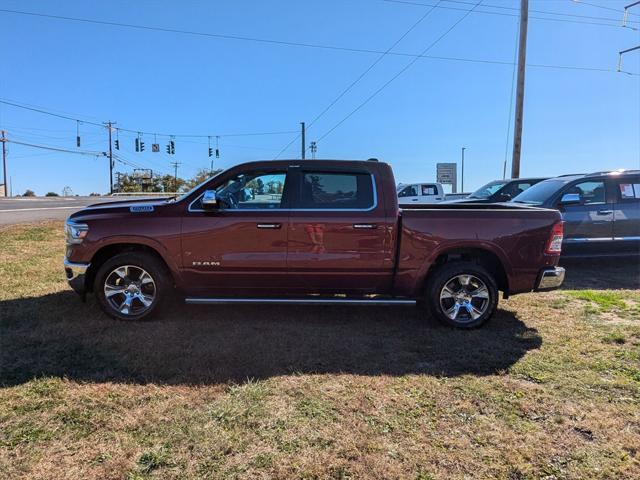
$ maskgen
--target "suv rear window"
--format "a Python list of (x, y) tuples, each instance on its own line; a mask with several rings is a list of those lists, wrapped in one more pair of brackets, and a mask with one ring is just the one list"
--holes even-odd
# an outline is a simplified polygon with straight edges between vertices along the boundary
[(300, 204), (296, 207), (307, 209), (367, 209), (374, 206), (374, 201), (372, 176), (367, 173), (344, 173), (322, 172), (308, 172), (303, 172), (300, 196)]

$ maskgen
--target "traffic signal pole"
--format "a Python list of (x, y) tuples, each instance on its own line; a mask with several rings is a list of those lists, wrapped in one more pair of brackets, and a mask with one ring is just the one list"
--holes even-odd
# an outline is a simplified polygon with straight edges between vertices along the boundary
[(110, 178), (109, 183), (109, 188), (110, 194), (113, 194), (113, 163), (112, 140), (112, 128), (113, 122), (109, 121), (106, 123), (108, 130), (108, 137), (109, 147), (108, 151), (109, 165), (109, 174)]

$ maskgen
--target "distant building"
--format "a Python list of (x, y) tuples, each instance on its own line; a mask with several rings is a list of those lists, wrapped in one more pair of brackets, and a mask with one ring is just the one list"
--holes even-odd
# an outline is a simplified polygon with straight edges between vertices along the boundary
[(5, 184), (0, 184), (0, 197), (4, 197), (5, 195)]

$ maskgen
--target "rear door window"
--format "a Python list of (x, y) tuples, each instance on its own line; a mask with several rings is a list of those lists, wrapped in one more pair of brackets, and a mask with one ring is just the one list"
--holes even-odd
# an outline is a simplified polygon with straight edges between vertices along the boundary
[(349, 173), (304, 171), (302, 175), (300, 197), (297, 208), (308, 209), (371, 209), (374, 205), (374, 194), (372, 176), (367, 173)]
[(432, 196), (437, 195), (437, 188), (435, 185), (431, 185), (427, 184), (428, 185), (422, 185), (421, 187), (422, 195), (425, 196)]
[(636, 178), (629, 178), (617, 180), (615, 184), (617, 192), (616, 193), (616, 197), (618, 201), (635, 201), (640, 200), (640, 177)]

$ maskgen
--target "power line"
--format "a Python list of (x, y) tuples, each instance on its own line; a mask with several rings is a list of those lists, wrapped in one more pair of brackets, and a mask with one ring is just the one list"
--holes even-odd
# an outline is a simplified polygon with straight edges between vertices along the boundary
[[(69, 17), (4, 9), (0, 9), (0, 12), (66, 20), (80, 22), (146, 30), (155, 30), (163, 32), (228, 39), (249, 41), (261, 43), (329, 50), (356, 53), (381, 54), (385, 51), (372, 49), (345, 47), (321, 44), (285, 41), (209, 33), (149, 26), (129, 24), (96, 20), (83, 18)], [(510, 64), (507, 62), (489, 60), (425, 55), (419, 55), (403, 52), (389, 52), (388, 55), (456, 61), (477, 63)], [(615, 69), (609, 69), (560, 65), (526, 65), (533, 67), (572, 69), (590, 71), (617, 72)], [(216, 136), (216, 134), (206, 134), (199, 137)], [(139, 130), (129, 130), (135, 133)], [(225, 135), (229, 137), (238, 135)], [(470, 10), (462, 9), (467, 12)]]
[[(268, 135), (278, 135), (294, 133), (295, 131), (291, 130), (283, 131), (257, 132), (228, 133), (226, 134), (172, 134), (153, 132), (136, 129), (132, 129), (117, 127), (116, 130), (138, 134), (150, 135), (154, 135), (162, 137), (200, 138), (206, 138), (210, 136), (227, 137), (265, 136)], [(65, 115), (58, 114), (44, 109), (32, 107), (5, 100), (0, 99), (0, 103), (3, 104), (32, 111), (39, 113), (48, 115), (83, 124), (89, 124), (103, 128), (107, 128), (104, 124), (80, 119)]]
[[(415, 22), (383, 53), (351, 83), (310, 122), (307, 128), (311, 128), (315, 122), (319, 119), (345, 95), (385, 57), (412, 31), (425, 19), (428, 17), (435, 8), (434, 6), (423, 15)], [(282, 149), (275, 158), (276, 159), (295, 142), (300, 138), (300, 134), (299, 134), (286, 145)], [(436, 5), (440, 4), (442, 0), (439, 0)]]
[(65, 149), (62, 148), (35, 144), (7, 139), (6, 142), (13, 143), (19, 145), (48, 150), (60, 152), (78, 154), (82, 155), (95, 156), (106, 156), (106, 152), (96, 151), (84, 151)]
[[(542, 10), (530, 10), (531, 12), (548, 15), (553, 15), (565, 17), (607, 21), (616, 23), (611, 24), (595, 22), (574, 20), (534, 16), (528, 17), (533, 19), (571, 23), (613, 27), (621, 27), (620, 20), (615, 18), (605, 17), (599, 17)], [(432, 4), (415, 1), (405, 0), (381, 0), (388, 3), (433, 7), (441, 9), (460, 11), (467, 11), (467, 9), (456, 7), (446, 6), (440, 5), (436, 7)], [(472, 13), (491, 15), (519, 17), (518, 13), (505, 13), (483, 10), (476, 10)], [(483, 4), (483, 8), (493, 8), (497, 9), (517, 11), (518, 7), (513, 7), (498, 5)], [(467, 5), (473, 5), (472, 2), (448, 0), (442, 0), (446, 2)], [(632, 23), (640, 23), (637, 20)]]
[[(358, 111), (407, 70), (416, 63), (419, 57), (416, 57), (366, 99), (347, 115), (315, 141), (316, 143), (322, 140)], [(474, 6), (461, 17), (448, 29), (422, 51), (421, 55), (426, 53), (438, 43), (470, 14), (483, 0), (479, 0)]]
[[(609, 7), (604, 7), (606, 6), (591, 3), (585, 2), (581, 0), (569, 0), (573, 2), (571, 3), (590, 6), (596, 8), (612, 11), (614, 11), (618, 13), (622, 13), (624, 12), (620, 10), (615, 8)], [(633, 14), (631, 15), (637, 16), (637, 14)]]

